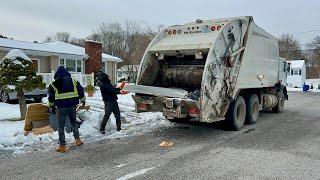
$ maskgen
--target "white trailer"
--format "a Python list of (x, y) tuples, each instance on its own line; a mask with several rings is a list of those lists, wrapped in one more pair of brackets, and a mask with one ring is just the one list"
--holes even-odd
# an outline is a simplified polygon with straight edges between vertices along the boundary
[[(226, 119), (234, 129), (241, 129), (246, 119), (249, 124), (257, 121), (260, 110), (271, 109), (277, 113), (283, 111), (284, 101), (288, 99), (286, 87), (287, 63), (279, 57), (278, 44), (277, 39), (256, 25), (251, 16), (239, 17), (204, 21), (200, 20), (183, 25), (177, 25), (166, 28), (154, 38), (146, 50), (139, 69), (136, 85), (126, 87), (129, 91), (137, 93), (134, 97), (137, 111), (162, 111), (167, 118), (176, 120), (190, 118), (209, 123)], [(178, 89), (180, 93), (167, 93), (165, 87), (171, 90)], [(180, 94), (186, 94), (183, 98)]]

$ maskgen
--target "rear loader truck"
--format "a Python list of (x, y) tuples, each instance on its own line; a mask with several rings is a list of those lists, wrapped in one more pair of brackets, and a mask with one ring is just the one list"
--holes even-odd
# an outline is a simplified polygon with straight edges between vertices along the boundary
[(285, 60), (279, 57), (278, 43), (275, 37), (256, 25), (251, 16), (209, 20), (199, 20), (183, 25), (174, 25), (163, 30), (152, 40), (145, 52), (139, 70), (136, 84), (126, 86), (125, 90), (135, 93), (134, 97), (137, 112), (162, 111), (164, 116), (171, 121), (190, 119), (197, 121), (209, 123), (224, 120), (236, 130), (242, 128), (245, 122), (251, 124), (257, 122), (260, 110), (268, 110), (278, 113), (283, 111), (285, 102), (288, 98), (286, 86), (286, 82), (288, 65)]

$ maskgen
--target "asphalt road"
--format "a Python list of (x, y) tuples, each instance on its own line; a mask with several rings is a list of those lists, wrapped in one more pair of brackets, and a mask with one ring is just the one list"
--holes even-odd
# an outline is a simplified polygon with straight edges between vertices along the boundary
[[(228, 131), (220, 122), (212, 125), (196, 124), (191, 125), (183, 124), (173, 128), (160, 129), (154, 132), (131, 138), (87, 143), (79, 148), (74, 147), (66, 154), (61, 154), (51, 151), (29, 153), (25, 155), (16, 157), (6, 156), (0, 156), (0, 179), (122, 179), (133, 177), (133, 179), (320, 179), (320, 94), (310, 93), (290, 93), (284, 113), (276, 114), (265, 112), (261, 114), (258, 123), (246, 126), (240, 131)], [(167, 148), (158, 147), (162, 140), (172, 140), (174, 143), (173, 147)]]

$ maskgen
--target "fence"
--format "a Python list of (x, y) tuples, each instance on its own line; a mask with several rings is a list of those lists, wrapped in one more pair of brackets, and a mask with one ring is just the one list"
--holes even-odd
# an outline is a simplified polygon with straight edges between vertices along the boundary
[[(83, 87), (85, 87), (90, 84), (94, 86), (94, 73), (88, 74), (78, 74), (80, 73), (75, 74), (71, 73), (72, 78), (76, 79)], [(42, 76), (43, 80), (43, 82), (46, 84), (47, 88), (54, 79), (54, 72), (50, 73), (38, 73), (36, 74)]]

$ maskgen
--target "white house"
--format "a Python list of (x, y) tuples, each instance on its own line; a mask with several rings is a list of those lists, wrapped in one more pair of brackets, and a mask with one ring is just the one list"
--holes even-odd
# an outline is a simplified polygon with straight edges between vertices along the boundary
[(291, 61), (287, 61), (290, 65), (290, 72), (287, 78), (287, 83), (289, 87), (301, 88), (306, 82), (306, 69), (305, 60), (289, 60)]
[[(117, 63), (123, 61), (119, 58), (106, 54), (102, 53), (102, 45), (100, 42), (90, 41), (85, 41), (85, 48), (66, 43), (58, 41), (50, 43), (39, 43), (35, 42), (21, 41), (9, 39), (0, 38), (0, 60), (12, 49), (19, 49), (29, 56), (33, 62), (38, 74), (43, 76), (46, 83), (48, 84), (52, 79), (52, 72), (56, 70), (58, 66), (64, 66), (75, 77), (81, 82), (86, 82), (87, 77), (91, 77), (91, 74), (100, 70), (102, 70), (108, 74), (111, 79), (111, 81), (115, 83), (117, 77), (116, 73), (117, 67)], [(90, 78), (89, 82), (93, 82), (92, 78)], [(85, 85), (88, 83), (82, 83)]]

